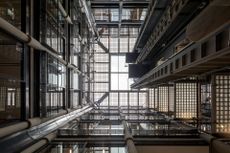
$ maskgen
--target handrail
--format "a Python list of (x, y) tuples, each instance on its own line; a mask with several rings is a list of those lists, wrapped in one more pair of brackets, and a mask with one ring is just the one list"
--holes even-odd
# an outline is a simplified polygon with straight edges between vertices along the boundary
[[(90, 105), (88, 105), (86, 106), (69, 113), (48, 121), (44, 123), (38, 125), (31, 128), (2, 139), (1, 138), (0, 143), (1, 151), (4, 152), (9, 152), (9, 153), (13, 152), (17, 152), (21, 149), (24, 149), (29, 145), (35, 141), (37, 141), (46, 136), (46, 135), (55, 131), (59, 128), (60, 128), (69, 122), (82, 115), (92, 110), (94, 108)], [(10, 147), (7, 145), (11, 143), (13, 143), (15, 144)]]
[[(12, 135), (8, 137), (6, 137), (0, 140), (0, 147), (2, 152), (10, 152), (8, 153), (14, 152), (18, 152), (19, 148), (23, 149), (32, 143), (32, 142), (37, 141), (49, 134), (53, 132), (67, 124), (68, 122), (72, 121), (78, 117), (82, 116), (83, 114), (87, 113), (92, 110), (96, 104), (100, 103), (100, 101), (99, 101), (92, 103), (82, 107), (82, 108), (76, 110), (68, 113), (68, 114), (60, 116), (56, 118), (50, 120), (41, 124), (40, 123), (35, 126), (31, 128)], [(10, 143), (14, 143), (14, 145), (12, 147), (8, 147), (8, 143), (9, 145)]]

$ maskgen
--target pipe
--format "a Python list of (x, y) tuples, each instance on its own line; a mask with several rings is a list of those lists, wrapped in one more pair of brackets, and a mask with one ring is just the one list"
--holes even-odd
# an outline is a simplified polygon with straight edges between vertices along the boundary
[(126, 142), (127, 147), (128, 151), (128, 153), (138, 153), (133, 141), (133, 139), (127, 139)]
[(57, 0), (55, 1), (58, 6), (58, 7), (66, 21), (70, 24), (74, 24), (73, 23), (71, 19), (67, 13), (66, 12), (59, 0)]
[[(33, 127), (27, 130), (21, 131), (23, 132), (16, 133), (8, 137), (6, 137), (0, 140), (0, 144), (1, 152), (9, 152), (7, 153), (15, 152), (19, 152), (17, 151), (21, 148), (25, 148), (26, 147), (35, 141), (37, 141), (41, 139), (43, 137), (55, 131), (59, 128), (63, 126), (69, 122), (82, 115), (92, 110), (92, 105), (88, 105), (80, 109), (78, 109), (70, 113), (56, 118), (48, 121), (46, 122)], [(10, 146), (12, 147), (9, 147), (9, 144), (14, 144)]]
[(0, 138), (4, 137), (11, 134), (18, 132), (31, 127), (38, 125), (41, 123), (41, 119), (39, 118), (30, 118), (32, 119), (27, 119), (29, 120), (25, 121), (15, 124), (1, 128), (0, 129)]
[(0, 138), (4, 137), (13, 133), (15, 133), (23, 130), (29, 127), (29, 123), (27, 122), (23, 122), (15, 124), (5, 127), (1, 128), (0, 129)]
[(51, 133), (49, 134), (37, 142), (32, 145), (21, 152), (22, 153), (30, 153), (34, 152), (43, 146), (49, 143), (50, 142), (57, 136), (56, 133)]
[(21, 41), (25, 43), (29, 46), (37, 50), (45, 51), (46, 52), (51, 55), (57, 59), (63, 64), (70, 68), (75, 69), (73, 70), (79, 73), (80, 72), (77, 67), (73, 66), (73, 65), (68, 63), (57, 55), (57, 54), (52, 51), (48, 49), (44, 46), (38, 41), (32, 37), (24, 33), (14, 26), (2, 18), (0, 16), (0, 28), (7, 32), (9, 34), (15, 37)]
[[(69, 111), (67, 110), (60, 110), (60, 112), (56, 115), (52, 117), (41, 118), (41, 123), (43, 123), (53, 119), (61, 116), (69, 113)], [(73, 109), (72, 111), (74, 111)]]
[(13, 134), (17, 132), (20, 132), (21, 131), (35, 126), (48, 121), (55, 118), (68, 113), (68, 111), (64, 111), (56, 115), (51, 118), (50, 117), (44, 118), (31, 118), (25, 121), (23, 121), (19, 123), (8, 126), (1, 128), (0, 129), (0, 138), (2, 138), (11, 134)]
[(0, 16), (0, 27), (8, 33), (12, 35), (17, 37), (19, 39), (24, 42), (29, 42), (29, 39), (27, 35), (12, 25), (2, 18)]
[(32, 118), (27, 120), (29, 123), (29, 127), (31, 127), (41, 124), (42, 120), (43, 119), (36, 117), (38, 118)]

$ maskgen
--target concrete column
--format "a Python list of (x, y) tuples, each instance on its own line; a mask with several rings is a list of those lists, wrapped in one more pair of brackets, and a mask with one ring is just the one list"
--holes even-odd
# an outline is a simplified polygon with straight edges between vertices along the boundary
[(133, 141), (133, 138), (128, 126), (125, 120), (123, 120), (122, 123), (124, 127), (124, 135), (125, 133), (124, 137), (126, 145), (128, 152), (129, 153), (138, 153), (138, 152)]

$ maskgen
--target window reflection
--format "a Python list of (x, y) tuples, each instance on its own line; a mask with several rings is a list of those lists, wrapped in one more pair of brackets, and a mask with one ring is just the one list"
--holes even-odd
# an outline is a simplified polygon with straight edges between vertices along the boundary
[(72, 70), (70, 70), (70, 107), (72, 108), (76, 108), (79, 104), (79, 96), (80, 92), (79, 87), (79, 74)]
[(0, 123), (7, 123), (14, 120), (20, 119), (21, 115), (20, 106), (21, 108), (21, 85), (23, 82), (21, 76), (21, 72), (22, 66), (21, 68), (22, 59), (21, 59), (23, 51), (22, 44), (21, 44), (15, 40), (4, 33), (0, 32), (0, 49), (1, 47), (0, 54)]
[(117, 9), (94, 9), (93, 11), (95, 18), (96, 21), (119, 21), (119, 10)]
[(123, 7), (122, 12), (122, 20), (142, 20), (142, 21), (144, 20), (146, 15), (147, 9), (140, 8), (124, 9)]
[(7, 0), (9, 1), (0, 1), (0, 17), (1, 17), (6, 20), (13, 25), (19, 29), (21, 29), (21, 0), (9, 0), (11, 1)]
[[(47, 3), (47, 7), (43, 10), (45, 10), (45, 14), (41, 14), (41, 34), (42, 42), (49, 46), (50, 47), (62, 58), (64, 58), (65, 54), (65, 31), (64, 33), (65, 20), (61, 14), (60, 10), (59, 9), (55, 0), (47, 0), (46, 3)], [(46, 6), (41, 6), (44, 7)]]
[[(46, 108), (47, 113), (46, 111), (47, 116), (51, 116), (57, 113), (62, 109), (64, 109), (65, 104), (65, 100), (66, 82), (66, 67), (56, 59), (51, 56), (48, 56), (48, 67), (47, 80), (47, 93), (40, 92), (44, 96), (43, 94), (46, 94), (46, 106), (41, 106)], [(40, 110), (43, 111), (45, 110)]]

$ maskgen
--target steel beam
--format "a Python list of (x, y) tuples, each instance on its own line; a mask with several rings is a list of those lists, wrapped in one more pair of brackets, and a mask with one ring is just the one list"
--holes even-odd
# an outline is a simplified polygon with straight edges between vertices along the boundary
[[(100, 1), (91, 1), (91, 8), (119, 8), (119, 3), (120, 5), (121, 1), (109, 1), (102, 0)], [(149, 2), (147, 1), (123, 1), (123, 8), (147, 8), (149, 4)]]
[(148, 10), (148, 15), (146, 16), (146, 20), (144, 22), (143, 26), (141, 28), (140, 33), (135, 44), (135, 46), (133, 50), (133, 52), (135, 52), (140, 48), (144, 47), (145, 44), (147, 40), (150, 35), (153, 28), (154, 28), (162, 14), (166, 8), (170, 1), (168, 0), (158, 0), (150, 2)]
[[(159, 137), (149, 136), (136, 136), (134, 137), (133, 138), (133, 142), (134, 141), (136, 145), (181, 145), (200, 146), (208, 146), (208, 143), (206, 142), (202, 139), (196, 136), (183, 136), (171, 137), (167, 136), (163, 137), (157, 136)], [(62, 142), (62, 143), (75, 142), (88, 142), (88, 145), (98, 145), (96, 146), (105, 145), (109, 145), (114, 144), (112, 145), (121, 144), (125, 145), (124, 136), (115, 136), (109, 135), (99, 136), (91, 135), (90, 138), (90, 140), (88, 136), (77, 136), (73, 137), (69, 136), (68, 137), (60, 136), (54, 139), (53, 143), (57, 143)]]
[(187, 0), (183, 2), (180, 0), (176, 0), (174, 4), (167, 6), (167, 8), (164, 12), (159, 20), (153, 29), (152, 33), (151, 31), (151, 36), (149, 36), (148, 41), (145, 41), (144, 47), (141, 48), (141, 50), (140, 54), (137, 59), (136, 63), (141, 63), (146, 60), (151, 58), (157, 53), (156, 50), (160, 51), (159, 50), (162, 46), (163, 44), (167, 44), (169, 40), (170, 40), (185, 27), (194, 16), (194, 14), (198, 14), (202, 9), (200, 9), (205, 7), (204, 2), (206, 2), (206, 0), (199, 1)]
[[(148, 73), (143, 76), (133, 84), (130, 86), (133, 88), (137, 88), (150, 87), (157, 84), (178, 79), (185, 77), (203, 74), (220, 68), (226, 67), (229, 65), (229, 61), (230, 49), (228, 43), (228, 38), (226, 37), (221, 40), (223, 44), (219, 50), (213, 45), (218, 45), (219, 42), (212, 38), (219, 36), (217, 35), (221, 33), (228, 36), (229, 30), (230, 21), (229, 21), (217, 29), (199, 42), (191, 43), (186, 46), (179, 52), (175, 54), (169, 58), (164, 62), (158, 66), (149, 71)], [(204, 50), (204, 45), (207, 45), (206, 49), (206, 53), (204, 57), (201, 56), (201, 50)], [(184, 64), (182, 64), (182, 59), (184, 56), (188, 56)], [(177, 65), (176, 67), (176, 63), (178, 63)]]

